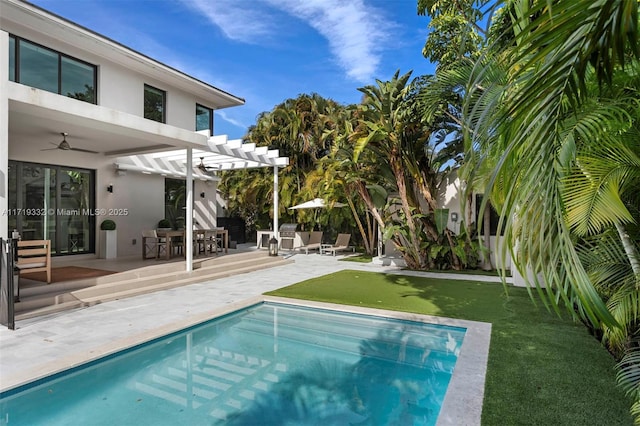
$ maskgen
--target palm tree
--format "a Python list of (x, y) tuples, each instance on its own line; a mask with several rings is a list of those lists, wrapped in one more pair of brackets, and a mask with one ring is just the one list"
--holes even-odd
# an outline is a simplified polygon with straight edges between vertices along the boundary
[[(563, 181), (563, 193), (566, 209), (566, 218), (572, 232), (580, 238), (576, 246), (593, 283), (608, 303), (608, 307), (621, 328), (613, 327), (603, 324), (605, 341), (614, 353), (619, 353), (629, 344), (628, 340), (636, 331), (637, 315), (628, 310), (635, 305), (640, 293), (640, 258), (638, 251), (640, 212), (638, 193), (640, 189), (640, 130), (638, 121), (640, 80), (637, 73), (640, 63), (634, 62), (631, 72), (617, 72), (611, 85), (599, 89), (594, 81), (588, 81), (587, 88), (595, 94), (586, 98), (580, 109), (566, 120), (573, 131), (565, 136), (572, 137), (575, 132), (576, 155), (571, 170)], [(625, 294), (626, 302), (620, 299), (620, 294)]]
[[(621, 62), (627, 35), (636, 38), (637, 6), (636, 1), (595, 2), (580, 0), (549, 3), (540, 1), (509, 3), (515, 44), (509, 55), (501, 58), (508, 60), (509, 82), (500, 99), (500, 108), (493, 114), (476, 121), (473, 136), (483, 139), (488, 158), (497, 165), (490, 177), (488, 191), (494, 198), (504, 200), (500, 208), (505, 227), (505, 236), (512, 244), (515, 264), (526, 277), (528, 268), (551, 289), (545, 300), (557, 310), (560, 299), (568, 306), (577, 305), (584, 316), (597, 327), (601, 320), (612, 326), (615, 322), (590, 281), (574, 247), (571, 230), (565, 219), (565, 206), (562, 184), (574, 155), (575, 143), (564, 136), (568, 130), (565, 121), (585, 100), (585, 74), (591, 58), (596, 61), (595, 72), (600, 79), (610, 80), (615, 70), (615, 64)], [(487, 82), (483, 73), (479, 73), (477, 79), (470, 84), (471, 93), (468, 99), (472, 99), (475, 91), (484, 91)], [(608, 112), (602, 111), (602, 118), (591, 122), (602, 127), (609, 119)]]
[[(357, 106), (352, 106), (343, 110), (342, 126), (336, 129), (331, 150), (328, 156), (322, 159), (312, 177), (307, 180), (307, 185), (315, 190), (322, 187), (322, 192), (326, 194), (324, 198), (344, 200), (349, 206), (354, 221), (360, 234), (366, 253), (373, 256), (375, 250), (378, 232), (378, 228), (384, 231), (385, 223), (383, 212), (387, 198), (387, 192), (383, 188), (385, 177), (388, 173), (381, 163), (375, 161), (357, 162), (353, 161), (353, 144), (349, 142), (349, 137), (353, 132), (357, 114)], [(366, 156), (367, 152), (361, 155)]]
[(354, 161), (361, 163), (367, 163), (361, 156), (366, 152), (372, 161), (390, 172), (392, 178), (384, 188), (392, 195), (396, 194), (395, 211), (384, 224), (385, 240), (391, 239), (402, 253), (408, 266), (417, 269), (423, 269), (447, 266), (459, 270), (463, 265), (459, 257), (466, 255), (446, 225), (446, 221), (439, 220), (438, 192), (440, 185), (451, 170), (450, 163), (454, 163), (460, 148), (460, 139), (447, 137), (456, 132), (451, 127), (451, 119), (445, 115), (446, 106), (425, 120), (419, 112), (422, 106), (420, 93), (433, 82), (431, 77), (418, 77), (409, 84), (410, 72), (401, 76), (398, 70), (390, 81), (377, 81), (375, 86), (371, 85), (360, 89), (365, 95), (358, 115), (358, 124), (351, 138), (355, 143), (353, 147)]
[[(499, 25), (508, 31), (499, 36), (498, 50), (488, 50), (486, 60), (479, 64), (468, 86), (466, 115), (471, 145), (480, 147), (478, 163), (490, 167), (487, 191), (499, 209), (515, 265), (546, 303), (557, 310), (563, 305), (597, 330), (601, 330), (605, 342), (613, 352), (629, 351), (620, 364), (619, 380), (636, 400), (640, 401), (640, 384), (636, 374), (640, 360), (640, 346), (635, 339), (640, 322), (640, 268), (637, 225), (640, 221), (638, 205), (638, 72), (638, 2), (634, 0), (604, 1), (571, 0), (563, 1), (506, 2)], [(489, 59), (500, 64), (506, 78), (493, 82)], [(635, 402), (633, 412), (640, 415), (640, 402)]]
[[(405, 148), (411, 139), (422, 136), (411, 131), (411, 124), (404, 113), (407, 106), (406, 101), (409, 89), (407, 85), (412, 72), (400, 76), (398, 70), (390, 80), (385, 82), (377, 80), (377, 86), (367, 86), (359, 89), (364, 95), (362, 106), (360, 122), (353, 136), (357, 141), (354, 150), (354, 160), (358, 160), (361, 153), (365, 148), (372, 150), (386, 161), (395, 179), (395, 188), (398, 194), (402, 222), (407, 228), (402, 235), (405, 242), (402, 246), (408, 266), (418, 269), (423, 269), (427, 266), (425, 252), (421, 247), (422, 234), (425, 230), (421, 226), (418, 218), (417, 201), (412, 193), (411, 188), (412, 183), (408, 181), (403, 157), (406, 153)], [(433, 227), (429, 230), (433, 237), (437, 237), (437, 233)], [(436, 207), (435, 202), (430, 199), (430, 206)]]
[[(317, 94), (303, 95), (289, 99), (275, 106), (273, 110), (260, 114), (255, 125), (251, 126), (244, 139), (259, 146), (268, 146), (273, 149), (279, 149), (282, 154), (289, 157), (289, 165), (281, 171), (279, 182), (279, 216), (289, 221), (294, 221), (294, 213), (286, 208), (307, 200), (308, 194), (304, 192), (306, 175), (314, 170), (319, 159), (327, 155), (332, 141), (331, 136), (336, 125), (335, 118), (342, 107), (333, 100), (323, 98)], [(270, 170), (252, 170), (244, 172), (223, 172), (220, 188), (228, 199), (230, 211), (238, 214), (247, 221), (247, 229), (252, 229), (252, 224), (267, 225), (273, 216), (270, 204), (264, 201), (273, 197), (273, 178)]]

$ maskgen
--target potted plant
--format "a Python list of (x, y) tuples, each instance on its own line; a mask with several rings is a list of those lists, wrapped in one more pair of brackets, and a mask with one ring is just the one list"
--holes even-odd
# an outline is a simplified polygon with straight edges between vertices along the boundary
[(171, 230), (172, 228), (171, 223), (168, 219), (164, 218), (166, 219), (162, 219), (158, 222), (157, 229), (160, 230)]
[(116, 223), (110, 219), (106, 219), (101, 222), (100, 229), (100, 235), (99, 258), (107, 259), (116, 258), (117, 256), (117, 238)]

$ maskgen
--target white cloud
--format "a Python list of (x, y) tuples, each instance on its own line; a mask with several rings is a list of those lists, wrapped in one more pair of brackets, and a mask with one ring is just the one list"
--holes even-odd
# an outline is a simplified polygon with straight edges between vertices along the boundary
[(205, 16), (210, 22), (220, 29), (227, 38), (245, 43), (257, 44), (263, 38), (275, 33), (275, 29), (265, 10), (257, 7), (260, 3), (252, 1), (224, 0), (181, 0), (184, 5), (191, 8)]
[(240, 121), (230, 117), (229, 116), (224, 110), (217, 110), (216, 109), (215, 114), (225, 121), (237, 127), (245, 129), (249, 127), (240, 122)]
[(346, 72), (348, 76), (358, 81), (368, 83), (372, 80), (381, 61), (380, 51), (386, 47), (386, 41), (392, 24), (385, 21), (381, 13), (372, 6), (365, 5), (363, 0), (346, 1), (342, 0), (267, 0), (274, 6), (282, 9), (306, 22), (328, 40), (331, 52), (336, 58), (338, 63)]
[(340, 68), (344, 70), (347, 76), (359, 82), (370, 83), (373, 79), (381, 60), (381, 51), (388, 47), (389, 32), (394, 24), (387, 21), (380, 10), (365, 4), (364, 0), (256, 0), (250, 1), (228, 0), (182, 0), (184, 4), (202, 14), (228, 38), (245, 43), (260, 43), (277, 37), (285, 23), (279, 22), (273, 8), (301, 20), (313, 28), (328, 41), (330, 51)]

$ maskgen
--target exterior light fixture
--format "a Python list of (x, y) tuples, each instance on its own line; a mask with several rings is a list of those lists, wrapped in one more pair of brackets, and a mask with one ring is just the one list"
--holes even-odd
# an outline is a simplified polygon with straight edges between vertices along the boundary
[(113, 184), (109, 184), (107, 187), (107, 192), (112, 193), (113, 193)]
[(269, 241), (269, 256), (278, 256), (278, 240), (274, 237), (272, 237)]
[(458, 213), (456, 212), (452, 212), (451, 215), (451, 221), (455, 223), (456, 222), (458, 221)]

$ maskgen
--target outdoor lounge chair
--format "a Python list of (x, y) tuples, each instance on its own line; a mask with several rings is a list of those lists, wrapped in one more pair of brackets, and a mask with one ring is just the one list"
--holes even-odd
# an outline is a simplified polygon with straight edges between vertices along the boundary
[(309, 239), (306, 245), (297, 248), (301, 250), (304, 249), (306, 254), (308, 254), (308, 251), (316, 249), (320, 251), (321, 247), (323, 232), (321, 231), (311, 231), (310, 234)]
[(338, 234), (335, 244), (331, 245), (321, 245), (321, 254), (327, 253), (331, 253), (335, 257), (336, 252), (343, 251), (350, 249), (349, 244), (351, 234)]

